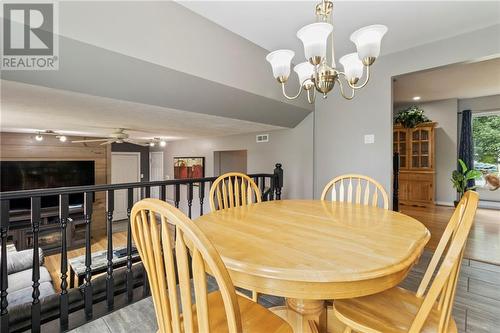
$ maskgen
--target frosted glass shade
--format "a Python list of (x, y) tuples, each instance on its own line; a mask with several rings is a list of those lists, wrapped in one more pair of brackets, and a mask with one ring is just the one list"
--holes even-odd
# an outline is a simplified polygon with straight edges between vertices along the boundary
[(355, 43), (359, 57), (362, 60), (369, 58), (377, 58), (380, 53), (380, 47), (382, 38), (387, 31), (387, 27), (383, 25), (371, 25), (362, 28), (354, 32), (350, 37), (351, 41)]
[(347, 78), (350, 82), (354, 82), (358, 80), (363, 74), (363, 64), (359, 58), (357, 53), (352, 53), (345, 55), (338, 60), (342, 65)]
[(266, 60), (271, 64), (274, 77), (280, 81), (286, 81), (290, 75), (290, 71), (291, 61), (294, 56), (294, 52), (290, 50), (277, 50), (270, 53), (266, 56)]
[[(327, 39), (333, 28), (331, 24), (323, 22), (306, 25), (297, 32), (297, 36), (302, 42), (304, 46), (304, 51), (306, 60), (312, 62), (312, 60), (326, 57)], [(316, 61), (312, 64), (317, 64), (320, 62)]]
[(314, 66), (308, 62), (302, 62), (294, 67), (294, 71), (298, 74), (300, 84), (306, 85), (310, 83), (311, 83), (311, 78), (314, 72)]

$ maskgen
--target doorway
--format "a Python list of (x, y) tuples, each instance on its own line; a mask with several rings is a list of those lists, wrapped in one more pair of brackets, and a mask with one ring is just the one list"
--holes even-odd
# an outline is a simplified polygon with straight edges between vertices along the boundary
[(247, 150), (234, 150), (230, 151), (214, 151), (214, 175), (221, 175), (230, 172), (240, 172), (246, 174), (247, 172)]
[[(111, 171), (111, 183), (114, 184), (134, 182), (139, 182), (141, 174), (140, 157), (140, 152), (112, 152)], [(114, 192), (114, 204), (113, 221), (117, 221), (127, 219), (127, 190), (118, 190)], [(139, 196), (139, 188), (134, 191), (134, 202), (138, 200)]]
[[(150, 152), (149, 159), (150, 157), (150, 181), (159, 181), (164, 180), (164, 156), (163, 152)], [(160, 199), (160, 189), (157, 187), (151, 187), (151, 198), (155, 198)]]

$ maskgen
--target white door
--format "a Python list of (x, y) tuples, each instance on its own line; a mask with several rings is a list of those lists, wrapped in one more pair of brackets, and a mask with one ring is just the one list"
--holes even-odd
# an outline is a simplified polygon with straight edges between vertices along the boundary
[[(164, 159), (163, 152), (150, 152), (150, 181), (159, 181), (164, 180)], [(152, 187), (151, 190), (151, 197), (160, 199), (160, 191), (159, 187)]]
[[(111, 183), (114, 184), (134, 182), (140, 182), (140, 153), (124, 153), (112, 152), (111, 171)], [(113, 219), (114, 221), (126, 219), (127, 217), (127, 190), (116, 190), (114, 197), (115, 197)], [(139, 190), (134, 190), (134, 202), (138, 200), (139, 196)]]

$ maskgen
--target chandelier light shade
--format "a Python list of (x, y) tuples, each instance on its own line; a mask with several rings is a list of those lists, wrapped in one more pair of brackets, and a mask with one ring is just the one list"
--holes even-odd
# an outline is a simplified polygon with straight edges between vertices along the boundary
[(309, 89), (312, 85), (312, 77), (314, 73), (314, 66), (308, 62), (307, 61), (299, 64), (294, 67), (294, 70), (297, 74), (299, 78), (299, 83), (304, 86), (306, 86), (305, 88)]
[(286, 82), (290, 74), (291, 61), (294, 56), (294, 52), (290, 50), (277, 50), (267, 55), (266, 60), (270, 63), (272, 67), (273, 75), (280, 83)]
[[(370, 78), (370, 68), (380, 54), (381, 40), (388, 30), (386, 26), (377, 24), (368, 26), (355, 31), (350, 38), (356, 46), (357, 52), (347, 54), (339, 59), (344, 71), (336, 67), (333, 34), (333, 2), (329, 0), (322, 0), (315, 8), (317, 22), (305, 26), (297, 32), (297, 36), (303, 43), (306, 62), (299, 63), (293, 68), (299, 78), (300, 85), (296, 95), (290, 96), (286, 93), (285, 84), (290, 74), (291, 61), (294, 56), (294, 52), (289, 50), (278, 50), (267, 55), (266, 59), (271, 65), (274, 76), (282, 86), (282, 92), (285, 98), (292, 100), (298, 98), (305, 90), (309, 104), (315, 103), (316, 91), (326, 98), (329, 92), (338, 84), (341, 96), (349, 100), (354, 98), (356, 90), (363, 88), (368, 82)], [(330, 35), (331, 37), (331, 54), (327, 52)], [(350, 89), (350, 93), (346, 91), (345, 86)], [(362, 83), (357, 83), (363, 78)]]
[(386, 26), (380, 25), (369, 25), (371, 26), (364, 27), (356, 31), (351, 35), (350, 39), (356, 46), (359, 57), (363, 62), (372, 62), (366, 65), (373, 63), (374, 59), (378, 57), (380, 53), (380, 49), (381, 43), (382, 38), (388, 30)]
[(322, 59), (326, 57), (327, 41), (329, 36), (333, 29), (333, 27), (331, 24), (324, 22), (320, 22), (307, 25), (300, 29), (297, 33), (297, 37), (302, 41), (304, 48), (305, 58), (314, 65), (318, 65)]
[(364, 67), (363, 64), (359, 58), (357, 53), (351, 53), (346, 55), (345, 55), (339, 59), (339, 61), (343, 67), (346, 77), (351, 84), (356, 84), (363, 74)]

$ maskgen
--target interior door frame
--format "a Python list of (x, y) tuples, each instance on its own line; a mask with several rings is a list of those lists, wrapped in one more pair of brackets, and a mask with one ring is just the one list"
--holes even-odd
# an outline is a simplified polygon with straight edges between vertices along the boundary
[(164, 158), (164, 152), (162, 151), (150, 151), (149, 154), (149, 171), (150, 179), (149, 179), (151, 182), (152, 168), (152, 162), (151, 164), (153, 154), (161, 154), (162, 158), (161, 157), (162, 175), (162, 179), (160, 180), (163, 180), (165, 171)]
[[(165, 174), (164, 151), (150, 151), (149, 154), (149, 181), (153, 181), (152, 178), (152, 158), (153, 154), (161, 154), (161, 179), (159, 180), (164, 180)], [(158, 187), (154, 187), (152, 188), (151, 189), (151, 197), (160, 199), (160, 190)]]
[[(138, 176), (137, 174), (138, 182), (142, 181), (141, 176), (142, 172), (141, 171), (141, 153), (139, 152), (111, 152), (111, 165), (110, 169), (111, 169), (110, 181), (113, 185), (112, 178), (113, 180), (112, 167), (113, 155), (137, 156)], [(140, 199), (140, 188), (136, 188), (133, 192), (134, 192), (134, 202)]]
[[(137, 161), (138, 171), (138, 178), (137, 176), (139, 183), (141, 180), (141, 153), (139, 152), (111, 152), (111, 164), (113, 159), (112, 160), (113, 155), (121, 155), (136, 156), (138, 157)], [(111, 180), (113, 179), (113, 175), (111, 173)], [(112, 164), (111, 167), (112, 169)]]

